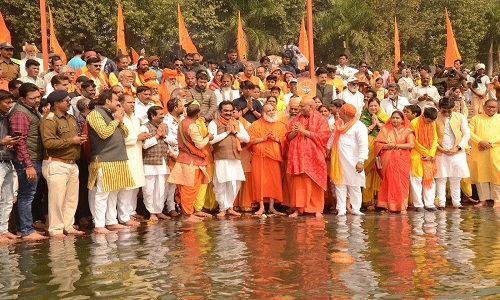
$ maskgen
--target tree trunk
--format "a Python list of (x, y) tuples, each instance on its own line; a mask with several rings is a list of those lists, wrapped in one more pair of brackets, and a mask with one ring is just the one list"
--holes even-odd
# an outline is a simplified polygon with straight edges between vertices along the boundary
[(487, 68), (487, 75), (491, 77), (491, 76), (493, 72), (493, 39), (491, 39), (490, 42), (490, 46), (488, 51)]

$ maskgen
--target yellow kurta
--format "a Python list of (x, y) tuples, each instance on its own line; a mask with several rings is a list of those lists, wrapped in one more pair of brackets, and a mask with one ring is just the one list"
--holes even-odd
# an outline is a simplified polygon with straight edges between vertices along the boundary
[(422, 156), (430, 156), (435, 157), (438, 141), (436, 126), (435, 122), (432, 123), (433, 129), (433, 141), (430, 149), (425, 148), (418, 140), (419, 132), (419, 125), (418, 127), (419, 118), (423, 118), (423, 115), (419, 117), (414, 119), (410, 123), (410, 128), (414, 131), (415, 137), (415, 145), (411, 152), (411, 161), (412, 175), (415, 177), (423, 177), (423, 169), (421, 159)]
[[(470, 122), (471, 137), (470, 142), (472, 146), (469, 159), (470, 178), (472, 183), (490, 182), (496, 184), (500, 184), (500, 114), (494, 114), (491, 118), (485, 114), (480, 114), (473, 117)], [(493, 147), (479, 152), (478, 146), (479, 142), (483, 140), (490, 142)]]

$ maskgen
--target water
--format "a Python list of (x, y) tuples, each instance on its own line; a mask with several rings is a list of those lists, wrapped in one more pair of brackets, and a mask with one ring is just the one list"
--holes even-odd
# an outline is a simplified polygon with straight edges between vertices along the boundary
[(307, 217), (293, 219), (282, 217), (259, 219), (248, 216), (241, 218), (207, 221), (188, 225), (175, 221), (143, 226), (117, 233), (20, 243), (0, 247), (0, 299), (301, 299), (497, 299), (500, 292), (500, 212), (488, 208), (418, 213), (409, 212), (408, 216), (385, 213), (373, 213), (363, 217), (339, 217), (327, 215), (325, 221)]

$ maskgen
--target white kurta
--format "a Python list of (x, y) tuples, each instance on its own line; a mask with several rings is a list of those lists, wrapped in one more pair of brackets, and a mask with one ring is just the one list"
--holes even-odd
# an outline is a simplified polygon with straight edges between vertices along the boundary
[(358, 120), (348, 131), (341, 135), (340, 135), (338, 148), (339, 150), (339, 158), (341, 166), (342, 178), (341, 184), (351, 186), (365, 187), (365, 175), (364, 171), (358, 173), (356, 170), (356, 164), (360, 161), (367, 160), (369, 151), (368, 148), (368, 134), (367, 127)]
[(176, 157), (179, 153), (178, 144), (177, 136), (178, 138), (178, 131), (179, 122), (181, 121), (185, 118), (181, 115), (178, 123), (176, 118), (169, 113), (165, 116), (163, 123), (167, 125), (168, 131), (167, 129), (167, 134), (165, 139), (169, 146), (169, 151), (171, 151)]
[(130, 170), (136, 186), (128, 189), (132, 189), (144, 186), (145, 182), (144, 177), (143, 165), (142, 156), (142, 142), (138, 141), (138, 135), (142, 132), (141, 129), (139, 118), (132, 114), (131, 116), (125, 115), (123, 122), (129, 131), (129, 135), (125, 138), (125, 142), (128, 159), (127, 163)]
[[(453, 155), (445, 155), (447, 154), (436, 155), (437, 172), (434, 178), (446, 178), (451, 177), (464, 178), (468, 178), (470, 175), (465, 151), (462, 151)], [(456, 139), (449, 123), (449, 117), (445, 121), (445, 126), (442, 144), (443, 147), (448, 149), (452, 148), (455, 144)], [(470, 131), (466, 117), (461, 114), (459, 114), (462, 120), (461, 125), (462, 138), (458, 145), (463, 149), (466, 147), (470, 138)]]
[(364, 95), (358, 91), (357, 92), (353, 94), (347, 89), (346, 89), (338, 95), (337, 98), (343, 100), (347, 103), (354, 105), (356, 108), (356, 117), (360, 118), (364, 105)]
[(147, 112), (149, 108), (155, 106), (155, 104), (151, 101), (147, 104), (146, 105), (142, 103), (139, 99), (136, 99), (134, 110), (135, 110), (135, 115), (141, 120), (142, 124), (149, 122), (149, 120), (147, 116)]
[(405, 98), (401, 96), (398, 96), (396, 101), (392, 101), (391, 99), (387, 98), (383, 100), (382, 100), (380, 104), (386, 113), (390, 116), (391, 116), (394, 111), (398, 110), (402, 112), (404, 108), (408, 105), (410, 105), (409, 101)]
[(422, 111), (426, 104), (427, 105), (426, 101), (419, 101), (418, 98), (427, 95), (433, 100), (436, 106), (440, 100), (440, 96), (438, 91), (436, 87), (431, 85), (425, 87), (420, 85), (413, 88), (412, 95), (412, 101), (410, 101), (414, 104), (417, 104), (421, 107)]
[(240, 97), (240, 94), (238, 90), (234, 90), (230, 88), (229, 88), (222, 90), (223, 89), (218, 89), (214, 90), (214, 93), (216, 97), (217, 101), (217, 105), (218, 105), (223, 101), (231, 101)]

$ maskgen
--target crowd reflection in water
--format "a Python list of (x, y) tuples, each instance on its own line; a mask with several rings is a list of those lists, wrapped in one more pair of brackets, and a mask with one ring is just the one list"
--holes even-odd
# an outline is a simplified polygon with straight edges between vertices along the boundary
[[(96, 297), (150, 299), (166, 295), (184, 299), (196, 296), (207, 298), (238, 298), (271, 299), (279, 294), (284, 299), (361, 299), (392, 296), (407, 297), (436, 297), (478, 293), (478, 289), (491, 292), (499, 278), (499, 259), (489, 259), (500, 251), (495, 221), (498, 217), (495, 212), (462, 211), (401, 215), (385, 214), (374, 217), (347, 217), (331, 220), (275, 218), (265, 219), (242, 218), (192, 224), (168, 223), (113, 234), (50, 240), (45, 242), (15, 244), (0, 248), (0, 299), (8, 299), (29, 297), (90, 299)], [(479, 223), (477, 214), (485, 214)]]

